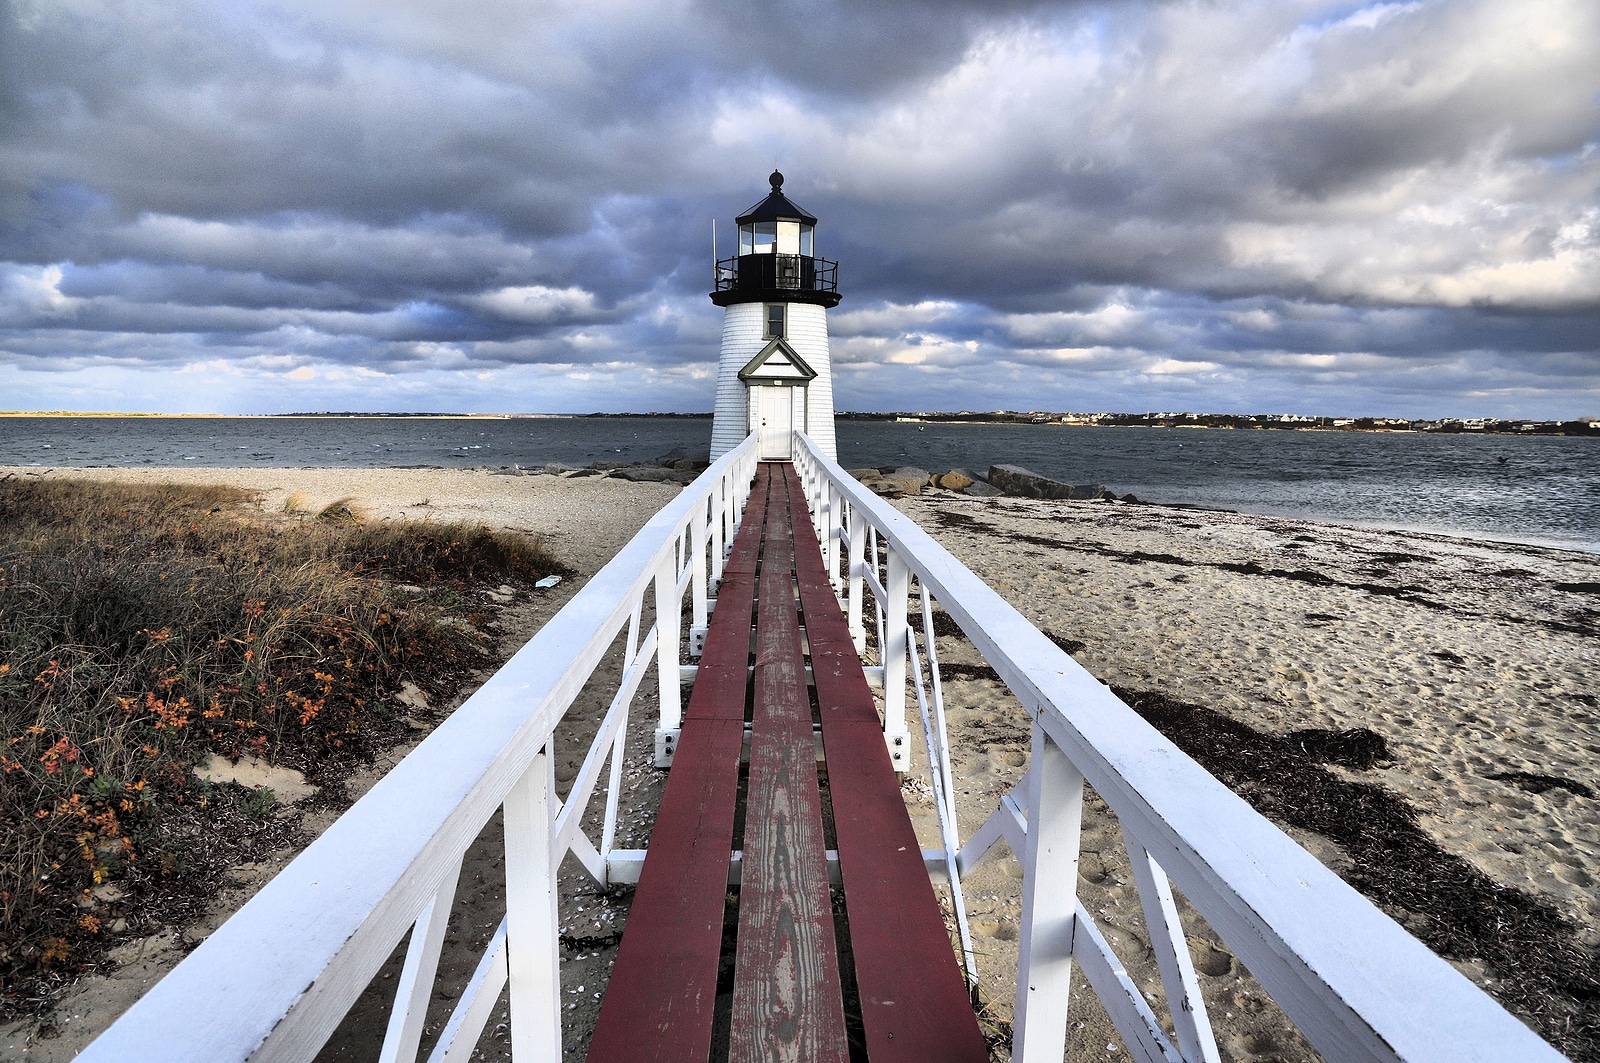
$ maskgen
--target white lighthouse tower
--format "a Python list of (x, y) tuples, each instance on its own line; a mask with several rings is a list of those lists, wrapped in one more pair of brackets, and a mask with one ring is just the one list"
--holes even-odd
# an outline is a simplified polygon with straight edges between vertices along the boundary
[(714, 302), (725, 309), (711, 445), (712, 461), (736, 447), (751, 431), (760, 433), (759, 452), (761, 459), (791, 459), (791, 430), (805, 431), (829, 457), (836, 457), (833, 401), (826, 310), (838, 304), (837, 264), (815, 256), (815, 218), (782, 194), (783, 175), (775, 170), (770, 176), (771, 194), (736, 219), (739, 236), (738, 255), (716, 261)]

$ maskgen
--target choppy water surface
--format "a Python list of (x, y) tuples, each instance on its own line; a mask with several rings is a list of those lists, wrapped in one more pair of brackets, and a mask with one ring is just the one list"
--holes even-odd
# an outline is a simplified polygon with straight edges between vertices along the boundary
[[(931, 424), (839, 421), (840, 460), (848, 467), (913, 464), (936, 471), (1011, 462), (1072, 483), (1095, 482), (1149, 500), (1561, 545), (1600, 550), (1600, 438)], [(710, 418), (96, 418), (0, 418), (0, 464), (54, 466), (382, 466), (490, 467), (606, 461), (647, 462), (675, 448), (702, 449), (709, 442)]]

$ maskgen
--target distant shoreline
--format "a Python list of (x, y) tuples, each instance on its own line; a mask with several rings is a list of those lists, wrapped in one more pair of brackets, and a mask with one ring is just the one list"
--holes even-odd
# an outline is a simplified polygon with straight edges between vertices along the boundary
[[(881, 412), (840, 411), (836, 416), (841, 420), (950, 425), (1016, 425), (1046, 427), (1122, 427), (1343, 432), (1403, 434), (1407, 433), (1586, 437), (1600, 439), (1600, 419), (1555, 420), (1454, 418), (1408, 420), (1396, 418), (1346, 418), (1292, 415), (1129, 413), (1084, 414), (996, 411), (991, 413)], [(532, 413), (368, 412), (299, 412), (283, 414), (176, 414), (128, 412), (0, 411), (0, 419), (46, 419), (237, 420), (475, 420), (479, 421), (621, 419), (710, 420), (712, 413), (606, 413), (566, 414)]]

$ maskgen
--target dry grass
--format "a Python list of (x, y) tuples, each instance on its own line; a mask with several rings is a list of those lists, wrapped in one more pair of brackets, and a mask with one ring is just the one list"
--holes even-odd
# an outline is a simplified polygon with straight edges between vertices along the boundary
[[(455, 591), (477, 583), (533, 580), (559, 568), (534, 541), (467, 526), (368, 522), (344, 500), (314, 518), (262, 515), (247, 492), (223, 487), (107, 485), (89, 481), (0, 481), (0, 980), (6, 987), (0, 1015), (36, 1009), (108, 944), (118, 929), (136, 933), (176, 893), (214, 890), (219, 858), (246, 826), (270, 824), (272, 808), (260, 795), (205, 783), (191, 769), (209, 753), (264, 756), (322, 779), (394, 737), (401, 730), (391, 696), (404, 679), (444, 695), (474, 655), (471, 629), (444, 620), (469, 599)], [(394, 578), (447, 592), (420, 596), (396, 589)]]

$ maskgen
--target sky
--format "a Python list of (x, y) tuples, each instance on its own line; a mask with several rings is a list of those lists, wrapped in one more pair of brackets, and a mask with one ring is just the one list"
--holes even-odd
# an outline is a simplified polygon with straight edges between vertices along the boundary
[(828, 313), (838, 409), (1279, 412), (1356, 416), (1600, 417), (1600, 5), (1593, 0), (1075, 2), (545, 0), (0, 0), (0, 409), (247, 413), (323, 410), (488, 412), (709, 411), (723, 312), (710, 303), (713, 218), (727, 255), (735, 216), (762, 197), (775, 163), (793, 200), (818, 217), (818, 254), (839, 261), (840, 305)]

